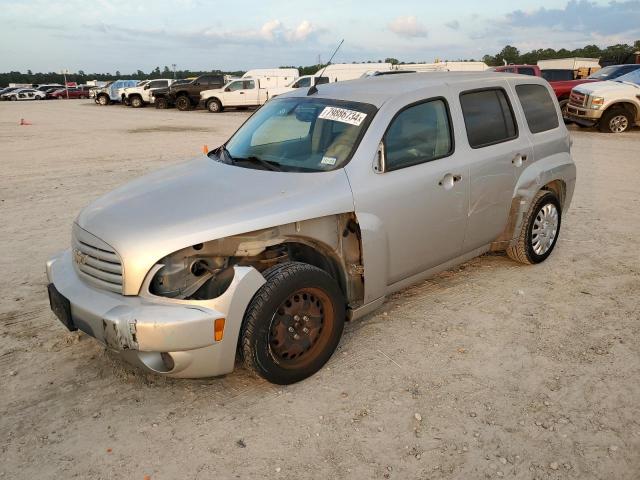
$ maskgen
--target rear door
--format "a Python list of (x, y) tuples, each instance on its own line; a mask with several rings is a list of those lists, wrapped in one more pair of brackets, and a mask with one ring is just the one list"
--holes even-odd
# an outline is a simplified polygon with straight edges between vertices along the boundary
[(451, 86), (459, 100), (459, 105), (466, 131), (460, 148), (468, 160), (470, 172), (470, 188), (469, 221), (463, 249), (466, 253), (485, 246), (498, 238), (506, 226), (518, 175), (516, 173), (532, 155), (532, 147), (528, 136), (520, 132), (517, 111), (513, 109), (514, 100), (511, 96), (508, 81), (497, 79), (479, 89), (469, 89), (469, 84), (458, 84)]

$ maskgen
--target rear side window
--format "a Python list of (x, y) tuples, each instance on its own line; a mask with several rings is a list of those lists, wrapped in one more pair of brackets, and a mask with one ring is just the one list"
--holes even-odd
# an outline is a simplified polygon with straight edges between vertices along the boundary
[(554, 103), (547, 89), (543, 85), (529, 84), (520, 84), (515, 87), (516, 91), (524, 112), (529, 128), (532, 133), (538, 133), (550, 130), (558, 127), (559, 123), (558, 117)]
[(453, 143), (448, 110), (446, 103), (441, 99), (436, 99), (406, 107), (396, 116), (390, 125), (385, 135), (384, 140), (387, 170), (395, 170), (430, 161), (450, 155), (453, 149)]
[(536, 73), (534, 69), (530, 67), (521, 67), (518, 69), (518, 73), (523, 75), (536, 76)]
[(469, 144), (473, 148), (479, 148), (500, 143), (516, 138), (518, 134), (516, 122), (508, 99), (504, 90), (500, 88), (495, 88), (461, 93), (460, 98)]

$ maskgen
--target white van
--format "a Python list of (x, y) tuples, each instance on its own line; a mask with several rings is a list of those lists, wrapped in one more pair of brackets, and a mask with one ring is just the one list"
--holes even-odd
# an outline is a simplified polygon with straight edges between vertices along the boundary
[(376, 72), (389, 71), (394, 67), (389, 63), (363, 63), (361, 64), (330, 64), (325, 68), (318, 71), (315, 76), (319, 76), (321, 74), (329, 79), (329, 83), (340, 81), (358, 79), (371, 72)]
[(284, 87), (289, 85), (299, 77), (299, 71), (294, 68), (274, 68), (270, 69), (255, 69), (247, 71), (241, 78), (261, 79), (262, 88), (271, 88)]

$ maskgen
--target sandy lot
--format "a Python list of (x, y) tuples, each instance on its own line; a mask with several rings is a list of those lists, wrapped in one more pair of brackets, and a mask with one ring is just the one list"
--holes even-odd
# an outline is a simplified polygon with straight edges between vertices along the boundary
[[(226, 138), (248, 115), (244, 112), (220, 114), (102, 107), (83, 101), (0, 103), (0, 267), (4, 280), (0, 287), (0, 479), (111, 479), (312, 478), (473, 479), (480, 478), (633, 480), (640, 478), (640, 256), (637, 245), (640, 228), (640, 130), (617, 136), (572, 128), (579, 179), (571, 210), (566, 214), (557, 249), (546, 263), (533, 267), (517, 265), (501, 254), (484, 256), (392, 297), (377, 313), (347, 325), (339, 350), (325, 369), (311, 379), (289, 387), (276, 387), (254, 378), (241, 369), (221, 379), (176, 381), (142, 373), (115, 360), (89, 337), (67, 333), (48, 308), (44, 262), (52, 254), (69, 246), (71, 224), (78, 211), (95, 197), (143, 173), (193, 157), (206, 144), (213, 147)], [(33, 126), (18, 126), (20, 117), (32, 122)]]

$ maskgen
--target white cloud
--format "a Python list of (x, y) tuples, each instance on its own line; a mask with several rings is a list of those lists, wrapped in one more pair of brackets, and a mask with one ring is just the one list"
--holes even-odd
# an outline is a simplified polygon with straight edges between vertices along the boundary
[(389, 23), (388, 28), (394, 33), (400, 36), (412, 38), (421, 37), (426, 37), (428, 33), (424, 25), (419, 22), (415, 16), (401, 16)]
[(293, 41), (301, 41), (305, 40), (315, 33), (317, 33), (317, 30), (312, 23), (307, 20), (303, 20), (293, 31), (288, 32), (287, 35), (288, 40)]

